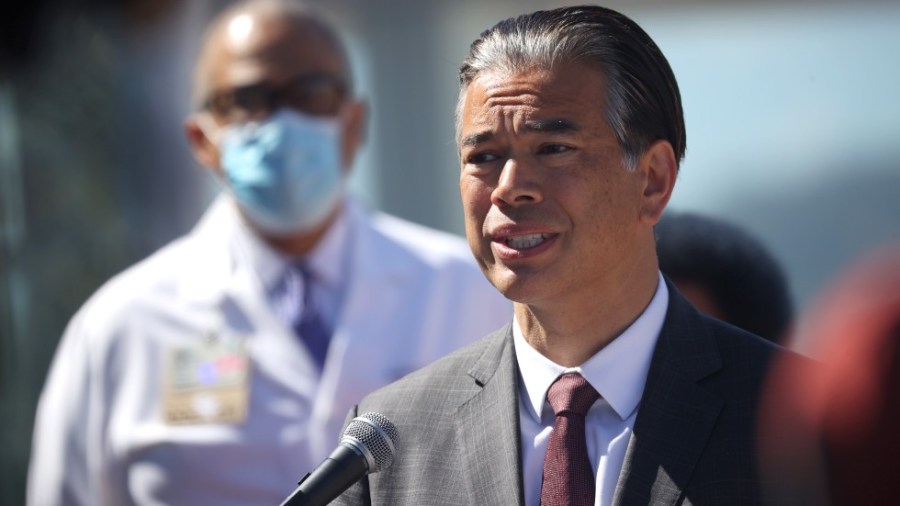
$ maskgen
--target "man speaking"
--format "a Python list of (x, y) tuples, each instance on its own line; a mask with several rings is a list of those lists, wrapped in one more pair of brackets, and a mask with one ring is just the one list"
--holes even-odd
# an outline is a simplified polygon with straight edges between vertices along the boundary
[(659, 273), (653, 230), (670, 198), (685, 148), (685, 131), (678, 86), (666, 59), (651, 38), (629, 18), (599, 6), (580, 6), (531, 13), (497, 23), (474, 42), (461, 68), (457, 118), (461, 192), (469, 244), (485, 276), (515, 305), (514, 320), (501, 330), (365, 398), (349, 416), (376, 410), (396, 424), (401, 443), (392, 467), (362, 480), (339, 498), (338, 504), (460, 505), (758, 504), (763, 495), (756, 465), (755, 413), (765, 369), (780, 349), (758, 337), (699, 314)]

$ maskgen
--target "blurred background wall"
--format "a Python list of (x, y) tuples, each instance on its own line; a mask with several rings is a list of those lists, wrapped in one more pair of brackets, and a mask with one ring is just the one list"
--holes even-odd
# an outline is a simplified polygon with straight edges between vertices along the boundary
[[(35, 405), (52, 353), (69, 317), (104, 280), (188, 230), (217, 190), (215, 182), (192, 161), (180, 125), (188, 111), (191, 65), (206, 22), (229, 1), (219, 0), (46, 0), (33, 2), (4, 2), (0, 17), (0, 351), (0, 504), (21, 504)], [(799, 309), (847, 262), (888, 239), (900, 239), (900, 6), (896, 2), (616, 0), (604, 3), (633, 17), (651, 34), (667, 55), (682, 88), (689, 147), (671, 207), (725, 217), (759, 236), (786, 268)], [(452, 114), (456, 98), (456, 71), (472, 40), (494, 21), (535, 9), (565, 5), (556, 1), (508, 0), (319, 0), (320, 9), (346, 33), (358, 79), (358, 91), (368, 99), (372, 114), (367, 145), (357, 166), (352, 186), (371, 206), (462, 235)]]

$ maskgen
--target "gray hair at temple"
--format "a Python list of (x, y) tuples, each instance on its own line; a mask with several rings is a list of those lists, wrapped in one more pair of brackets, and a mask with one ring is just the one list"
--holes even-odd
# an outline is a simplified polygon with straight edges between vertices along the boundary
[(666, 140), (672, 145), (677, 161), (683, 159), (686, 143), (686, 136), (680, 94), (674, 75), (665, 57), (650, 37), (633, 21), (620, 13), (603, 7), (586, 5), (539, 11), (504, 20), (485, 31), (472, 44), (459, 72), (460, 94), (456, 111), (457, 142), (460, 137), (462, 108), (469, 85), (481, 74), (498, 71), (511, 73), (536, 69), (552, 69), (555, 64), (577, 62), (595, 66), (604, 73), (607, 83), (607, 99), (605, 119), (617, 138), (626, 166), (633, 169), (646, 149), (656, 140)]

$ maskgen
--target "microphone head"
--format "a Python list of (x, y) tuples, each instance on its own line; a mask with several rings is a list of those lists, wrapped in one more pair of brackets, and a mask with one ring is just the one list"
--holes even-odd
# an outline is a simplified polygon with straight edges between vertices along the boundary
[(376, 412), (368, 412), (351, 420), (344, 432), (340, 442), (351, 445), (363, 454), (367, 462), (369, 475), (388, 468), (394, 460), (398, 438), (398, 432), (394, 424), (385, 416)]

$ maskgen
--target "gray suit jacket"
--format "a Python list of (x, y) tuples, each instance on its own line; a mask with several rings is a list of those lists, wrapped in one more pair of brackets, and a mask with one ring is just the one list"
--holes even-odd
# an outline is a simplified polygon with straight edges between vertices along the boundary
[[(757, 466), (756, 412), (767, 366), (779, 349), (765, 340), (698, 313), (669, 284), (670, 300), (665, 322), (653, 356), (645, 389), (613, 503), (617, 505), (669, 505), (680, 504), (731, 505), (760, 504), (762, 492)], [(377, 410), (395, 423), (401, 436), (394, 466), (360, 481), (333, 503), (344, 505), (523, 505), (523, 493), (519, 434), (518, 371), (510, 325), (366, 397), (348, 417)]]

